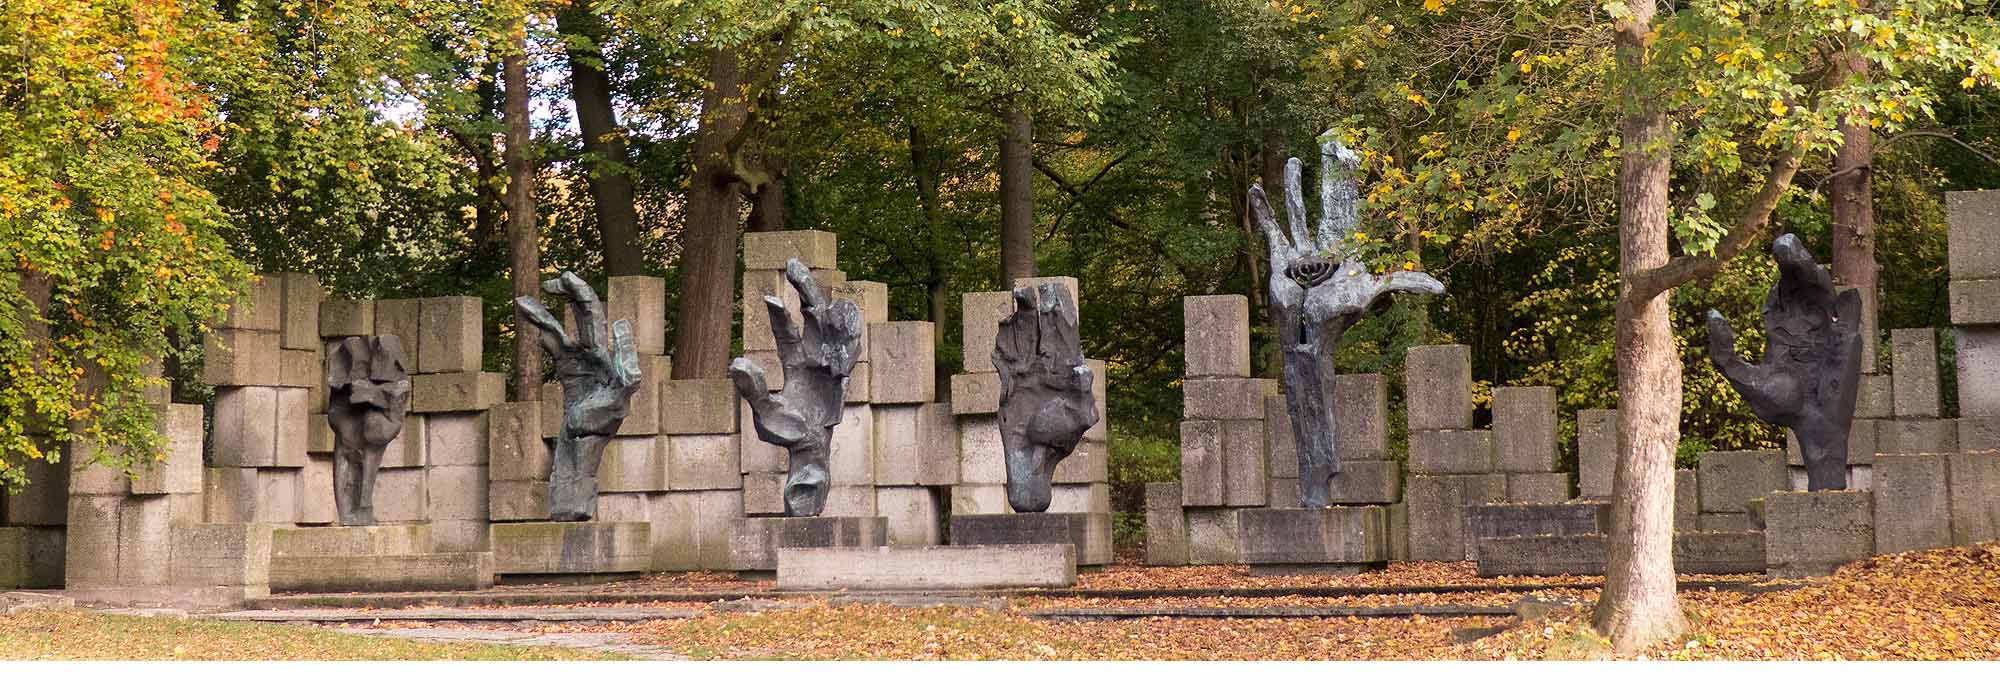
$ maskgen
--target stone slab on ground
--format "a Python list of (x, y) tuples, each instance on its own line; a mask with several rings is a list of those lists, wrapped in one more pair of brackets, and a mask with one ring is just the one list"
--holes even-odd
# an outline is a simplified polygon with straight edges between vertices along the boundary
[[(1489, 538), (1479, 541), (1478, 576), (1514, 576), (1603, 575), (1608, 555), (1606, 535), (1596, 534)], [(1762, 533), (1743, 532), (1739, 533), (1682, 533), (1674, 536), (1672, 557), (1678, 574), (1727, 574), (1760, 573), (1765, 570), (1764, 541)]]
[(1492, 538), (1602, 534), (1609, 531), (1610, 503), (1588, 501), (1568, 504), (1490, 504), (1470, 506), (1467, 510), (1467, 536), (1475, 541)]
[(430, 553), (433, 549), (431, 526), (427, 524), (406, 524), (351, 527), (277, 528), (272, 532), (272, 556), (312, 558), (335, 557), (400, 556)]
[(1728, 574), (1761, 573), (1766, 570), (1765, 535), (1761, 532), (1695, 532), (1675, 534), (1673, 555), (1677, 572), (1683, 574)]
[(1766, 547), (1769, 570), (1774, 577), (1787, 578), (1826, 576), (1841, 565), (1874, 555), (1874, 527), (1873, 500), (1870, 493), (1858, 491), (1819, 491), (1815, 492), (1775, 492), (1764, 498)]
[(1952, 546), (1951, 505), (1946, 456), (1932, 455), (1881, 456), (1873, 467), (1872, 480), (1874, 528), (1874, 554), (1886, 554)]
[(828, 547), (876, 547), (888, 545), (886, 517), (854, 517), (814, 516), (810, 517), (780, 517), (746, 518), (734, 523), (730, 536), (730, 568), (741, 571), (770, 571), (775, 569), (777, 550), (785, 548), (798, 549)]
[(847, 548), (779, 549), (776, 587), (781, 590), (942, 590), (1073, 586), (1076, 581), (1075, 547), (1068, 544), (1032, 544), (899, 548)]
[(2000, 452), (1958, 453), (1949, 457), (1949, 485), (1951, 501), (1952, 544), (1957, 547), (2000, 538)]
[(1144, 490), (1145, 506), (1145, 562), (1149, 565), (1183, 566), (1189, 562), (1188, 524), (1182, 506), (1181, 486), (1179, 482), (1146, 483)]
[(490, 529), (496, 574), (568, 574), (646, 572), (651, 561), (649, 524), (640, 522), (525, 522), (521, 523), (494, 523)]
[(1076, 564), (1083, 566), (1099, 566), (1109, 563), (1113, 556), (1108, 513), (1043, 513), (976, 514), (952, 515), (949, 521), (949, 540), (954, 546), (1066, 544), (1072, 545)]
[(292, 592), (471, 590), (492, 587), (495, 577), (493, 552), (459, 552), (416, 554), (346, 556), (274, 556), (271, 563), (270, 586), (273, 591)]
[(1387, 561), (1389, 554), (1387, 509), (1382, 506), (1317, 508), (1250, 508), (1238, 512), (1238, 551), (1242, 561), (1253, 566), (1273, 564), (1375, 564)]

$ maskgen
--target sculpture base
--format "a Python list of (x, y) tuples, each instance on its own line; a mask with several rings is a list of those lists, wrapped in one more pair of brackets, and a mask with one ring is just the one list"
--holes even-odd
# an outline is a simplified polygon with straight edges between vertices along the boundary
[(1386, 568), (1386, 563), (1368, 563), (1346, 564), (1330, 563), (1328, 564), (1250, 564), (1249, 569), (1250, 576), (1350, 576), (1372, 571), (1380, 570)]
[(489, 526), (496, 574), (593, 574), (642, 572), (649, 569), (651, 562), (650, 525), (644, 522), (546, 522), (496, 523)]
[(1113, 556), (1109, 513), (1038, 513), (984, 514), (952, 515), (949, 522), (951, 544), (968, 546), (995, 545), (1068, 544), (1074, 546), (1076, 565), (1084, 567), (1095, 567), (1110, 563)]
[(495, 576), (492, 552), (437, 553), (433, 550), (431, 528), (427, 524), (348, 527), (282, 528), (273, 530), (269, 588), (276, 592), (414, 591), (429, 590), (474, 590), (492, 587)]
[(1238, 515), (1238, 548), (1242, 562), (1253, 566), (1346, 565), (1376, 566), (1386, 563), (1389, 557), (1387, 508), (1382, 506), (1312, 508), (1265, 508), (1243, 510)]
[(1053, 544), (895, 548), (883, 547), (838, 547), (778, 550), (777, 590), (956, 590), (1035, 587), (1069, 587), (1076, 582), (1076, 562), (1073, 545)]
[(783, 548), (803, 549), (837, 547), (879, 547), (887, 544), (887, 518), (879, 516), (749, 517), (738, 522), (730, 535), (730, 563), (732, 569), (742, 572), (768, 572), (777, 569), (777, 551)]

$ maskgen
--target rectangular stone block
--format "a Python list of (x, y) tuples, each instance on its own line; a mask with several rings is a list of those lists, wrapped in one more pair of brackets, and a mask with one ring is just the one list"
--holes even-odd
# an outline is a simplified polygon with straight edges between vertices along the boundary
[(1870, 493), (1853, 491), (1818, 491), (1814, 492), (1779, 492), (1770, 494), (1764, 501), (1766, 550), (1771, 576), (1781, 578), (1826, 576), (1841, 565), (1874, 555), (1873, 499)]
[(1411, 561), (1408, 546), (1408, 537), (1409, 527), (1407, 503), (1400, 502), (1388, 506), (1390, 533), (1390, 561)]
[(483, 519), (478, 520), (467, 520), (433, 521), (430, 525), (432, 532), (433, 545), (436, 551), (442, 553), (490, 553), (490, 523)]
[(374, 301), (374, 335), (395, 336), (400, 340), (406, 364), (421, 372), (419, 362), (423, 337), (420, 331), (422, 299), (379, 299)]
[(197, 494), (202, 493), (204, 409), (200, 404), (168, 404), (158, 428), (165, 443), (163, 454), (165, 458), (139, 474), (129, 487), (132, 493), (140, 495)]
[(1472, 384), (1469, 346), (1461, 345), (1416, 346), (1409, 349), (1406, 362), (1408, 424), (1410, 431), (1461, 430), (1473, 428)]
[(734, 522), (730, 539), (730, 568), (738, 570), (769, 571), (776, 568), (776, 551), (781, 548), (875, 547), (885, 545), (888, 537), (888, 524), (882, 517), (822, 517), (751, 518)]
[(1858, 376), (1856, 408), (1855, 415), (1856, 419), (1885, 419), (1893, 416), (1894, 408), (1893, 376), (1885, 374), (1864, 374)]
[(1507, 501), (1514, 503), (1549, 504), (1560, 503), (1570, 499), (1569, 474), (1554, 471), (1551, 473), (1507, 473)]
[(1409, 555), (1415, 561), (1457, 561), (1467, 559), (1474, 553), (1467, 531), (1467, 514), (1470, 506), (1495, 502), (1505, 498), (1505, 476), (1498, 474), (1474, 475), (1411, 475), (1404, 491), (1409, 510)]
[[(729, 379), (725, 378), (669, 380), (661, 387), (660, 427), (662, 433), (670, 435), (713, 434), (730, 434), (738, 431), (737, 410), (738, 398)], [(750, 424), (747, 409), (743, 423)]]
[(1699, 465), (1700, 511), (1704, 513), (1747, 513), (1747, 503), (1752, 499), (1765, 497), (1772, 492), (1788, 490), (1790, 484), (1781, 453), (1775, 449), (1725, 452), (1709, 452), (1701, 454)]
[(354, 557), (411, 555), (433, 552), (432, 526), (425, 524), (319, 528), (275, 528), (272, 534), (272, 557)]
[(1675, 531), (1693, 532), (1699, 529), (1699, 504), (1700, 494), (1697, 469), (1675, 469)]
[(1051, 490), (1051, 502), (1047, 512), (1062, 513), (1108, 513), (1112, 510), (1109, 484), (1098, 483), (1083, 485), (1054, 485)]
[(488, 484), (489, 518), (496, 522), (546, 520), (551, 516), (548, 501), (549, 484), (545, 481), (502, 481), (496, 480)]
[(279, 354), (279, 376), (276, 386), (310, 389), (325, 382), (325, 375), (318, 351), (310, 350), (280, 349)]
[(1186, 377), (1249, 377), (1251, 373), (1250, 334), (1250, 314), (1247, 298), (1241, 295), (1183, 296)]
[(544, 523), (496, 523), (491, 526), (490, 534), (495, 562), (495, 572), (501, 574), (573, 574), (618, 573), (646, 571), (651, 560), (649, 523), (632, 522), (548, 522)]
[(334, 451), (336, 444), (336, 439), (325, 414), (321, 413), (308, 414), (307, 423), (308, 434), (307, 439), (307, 453), (312, 454), (328, 454)]
[(622, 493), (599, 493), (597, 501), (597, 512), (595, 520), (606, 522), (647, 522), (651, 516), (651, 502), (659, 494), (640, 492), (624, 492)]
[(559, 436), (563, 420), (563, 392), (560, 382), (545, 382), (540, 392), (540, 412), (541, 436), (546, 439), (554, 439)]
[(610, 321), (626, 320), (631, 324), (635, 350), (642, 355), (662, 355), (666, 353), (666, 284), (663, 278), (647, 276), (612, 276), (606, 281), (605, 312)]
[(1388, 457), (1388, 410), (1386, 377), (1378, 374), (1345, 374), (1336, 376), (1334, 389), (1336, 442), (1336, 451), (1342, 460), (1379, 460)]
[(1283, 394), (1266, 398), (1265, 441), (1266, 461), (1270, 478), (1296, 480), (1299, 475), (1299, 463), (1297, 457), (1296, 438)]
[(999, 322), (1013, 313), (1014, 305), (1011, 291), (966, 293), (962, 295), (962, 348), (964, 372), (974, 374), (996, 372), (992, 359)]
[(1012, 512), (1008, 502), (1004, 485), (998, 484), (959, 484), (951, 487), (951, 513), (955, 515), (964, 514), (992, 514)]
[[(296, 521), (301, 524), (323, 525), (336, 522), (338, 515), (333, 489), (333, 458), (329, 455), (320, 454), (310, 457), (306, 466), (299, 470), (295, 500), (297, 505)], [(485, 486), (482, 482), (480, 486), (483, 494)]]
[(288, 349), (305, 350), (317, 350), (320, 345), (320, 304), (326, 295), (317, 275), (298, 273), (285, 273), (280, 276), (282, 280), (283, 308), (280, 322), (281, 346)]
[(1145, 508), (1145, 564), (1160, 566), (1175, 566), (1188, 564), (1189, 559), (1188, 525), (1182, 507), (1182, 499), (1179, 482), (1147, 483), (1144, 488)]
[(454, 591), (490, 588), (495, 580), (494, 557), (491, 552), (479, 551), (359, 557), (275, 557), (271, 563), (270, 586), (273, 591), (293, 592), (410, 591)]
[(1703, 532), (1740, 532), (1753, 530), (1753, 520), (1750, 514), (1746, 513), (1702, 513), (1698, 515), (1697, 524), (1697, 530)]
[(24, 589), (57, 588), (64, 585), (64, 529), (57, 527), (15, 527), (0, 527), (0, 589)]
[(1763, 573), (1767, 566), (1765, 558), (1765, 535), (1761, 532), (1736, 531), (1732, 532), (1706, 532), (1677, 534), (1673, 541), (1673, 558), (1676, 571), (1681, 574), (1730, 574)]
[(377, 521), (383, 523), (402, 523), (425, 521), (429, 500), (428, 476), (425, 469), (400, 469), (378, 471), (374, 500), (374, 508)]
[(540, 408), (536, 403), (512, 402), (496, 404), (486, 414), (488, 461), (493, 479), (518, 481), (547, 480), (549, 473), (550, 450), (542, 437)]
[(898, 547), (936, 546), (943, 541), (940, 527), (942, 506), (934, 488), (918, 486), (877, 487), (876, 492), (877, 511), (886, 522), (887, 532), (886, 544)]
[(1898, 419), (1876, 422), (1879, 432), (1876, 445), (1877, 457), (1872, 461), (1879, 461), (1882, 455), (1939, 454), (1958, 451), (1956, 440), (1958, 432), (1957, 421), (1950, 419)]
[(986, 416), (960, 417), (958, 424), (960, 464), (959, 482), (969, 484), (1005, 484), (1006, 480), (1005, 454), (996, 417)]
[(933, 323), (920, 321), (872, 323), (868, 328), (868, 365), (870, 373), (871, 401), (877, 404), (920, 404), (936, 401), (935, 354), (935, 327)]
[(1934, 418), (1940, 416), (1938, 361), (1935, 329), (1892, 329), (1893, 387), (1894, 412), (1899, 417)]
[(744, 268), (756, 270), (783, 270), (790, 259), (796, 258), (810, 269), (832, 269), (837, 267), (837, 235), (831, 232), (812, 230), (786, 231), (745, 232), (744, 237)]
[(426, 432), (427, 422), (423, 414), (405, 414), (402, 428), (394, 439), (385, 447), (382, 468), (387, 469), (423, 467), (426, 463)]
[(1182, 421), (1180, 429), (1181, 467), (1181, 490), (1184, 506), (1220, 506), (1225, 504), (1227, 475), (1223, 450), (1223, 423), (1219, 421)]
[(874, 463), (875, 451), (873, 410), (869, 405), (847, 405), (842, 412), (839, 424), (833, 428), (830, 438), (828, 466), (833, 484), (853, 486), (870, 485), (875, 484)]
[(1069, 456), (1058, 463), (1052, 481), (1058, 485), (1071, 484), (1086, 484), (1108, 481), (1108, 444), (1100, 441), (1086, 441), (1078, 444)]
[(660, 433), (660, 410), (662, 403), (660, 396), (663, 384), (671, 378), (671, 358), (663, 355), (640, 355), (639, 362), (641, 373), (639, 387), (630, 398), (627, 414), (618, 427), (616, 434), (622, 436), (656, 435)]
[(1980, 279), (1976, 280), (1952, 280), (1948, 286), (1949, 312), (1952, 323), (1962, 326), (2000, 325), (2000, 279)]
[(323, 338), (334, 338), (375, 335), (375, 314), (374, 301), (369, 299), (358, 299), (325, 298), (320, 301), (319, 314), (319, 335)]
[(1607, 499), (1611, 497), (1614, 475), (1622, 451), (1620, 436), (1618, 411), (1614, 409), (1593, 409), (1578, 412), (1578, 430), (1579, 490), (1584, 498)]
[[(930, 404), (913, 405), (878, 405), (874, 406), (875, 483), (879, 485), (912, 486), (922, 484), (926, 452), (934, 448), (936, 437), (927, 434), (936, 423), (925, 415)], [(957, 480), (954, 472), (952, 480)]]
[[(118, 561), (117, 578), (120, 585), (137, 586), (160, 585), (169, 583), (171, 548), (170, 530), (175, 525), (169, 496), (138, 496), (122, 500), (118, 508)], [(193, 523), (195, 519), (187, 518), (180, 522)]]
[(24, 470), (28, 483), (18, 492), (12, 493), (0, 487), (0, 514), (4, 514), (4, 522), (11, 525), (63, 526), (67, 520), (67, 501), (70, 494), (71, 471), (61, 458), (51, 461), (25, 460), (13, 466)]
[(652, 509), (649, 518), (653, 525), (650, 535), (651, 567), (656, 570), (671, 571), (721, 570), (731, 568), (731, 539), (743, 508), (741, 491), (733, 490), (674, 492), (656, 495), (650, 502)]
[(1259, 378), (1211, 378), (1184, 380), (1182, 384), (1184, 399), (1183, 417), (1190, 420), (1261, 420), (1265, 418), (1266, 398), (1279, 394), (1279, 385), (1275, 380)]
[(1503, 472), (1551, 472), (1556, 470), (1556, 393), (1554, 387), (1495, 387), (1493, 391), (1493, 438), (1496, 467)]
[[(738, 436), (734, 434), (719, 435), (672, 435), (663, 437), (666, 451), (664, 458), (666, 477), (665, 486), (667, 490), (678, 491), (713, 490), (738, 488), (743, 482), (739, 473)], [(843, 483), (836, 475), (834, 483)]]
[(410, 411), (417, 413), (430, 413), (482, 411), (506, 400), (505, 376), (496, 372), (468, 372), (412, 375)]
[(257, 477), (257, 468), (219, 467), (205, 470), (203, 495), (205, 520), (209, 522), (228, 523), (260, 522), (257, 510), (259, 503), (258, 493), (260, 488)]
[(434, 521), (459, 520), (486, 520), (488, 516), (489, 481), (487, 468), (483, 465), (430, 467), (426, 471), (427, 520)]
[(786, 475), (782, 473), (762, 472), (754, 472), (741, 475), (744, 507), (743, 515), (751, 517), (784, 515), (785, 509), (783, 491)]
[(1306, 508), (1252, 508), (1239, 512), (1239, 550), (1241, 559), (1254, 567), (1260, 564), (1373, 564), (1387, 561), (1389, 555), (1387, 510), (1381, 506)]
[(1070, 545), (996, 545), (972, 547), (955, 546), (911, 548), (823, 548), (778, 550), (777, 589), (784, 590), (933, 590), (1039, 587), (1060, 588), (1076, 584), (1076, 556)]
[[(739, 458), (739, 470), (743, 473), (775, 472), (782, 473), (789, 469), (789, 455), (785, 449), (763, 441), (756, 434), (751, 410), (747, 402), (739, 402), (740, 406), (739, 410), (742, 417), (738, 434)], [(954, 463), (953, 470), (958, 467)]]
[(297, 502), (299, 469), (283, 468), (256, 469), (257, 486), (255, 516), (252, 521), (282, 525), (292, 525), (297, 523)]
[(1416, 431), (1410, 435), (1409, 462), (1411, 472), (1422, 474), (1465, 474), (1493, 472), (1493, 432), (1489, 430)]
[(1260, 421), (1221, 420), (1221, 453), (1223, 476), (1223, 506), (1264, 506), (1268, 497), (1268, 470), (1263, 452), (1264, 446), (1264, 427)]
[(995, 414), (999, 411), (1000, 393), (999, 375), (995, 373), (953, 375), (950, 380), (952, 412), (956, 415), (984, 415)]
[(2000, 539), (2000, 452), (1957, 453), (1948, 457), (1948, 483), (1950, 494), (1950, 516), (1953, 545), (1960, 546)]
[[(750, 352), (753, 359), (770, 359), (764, 365), (767, 371), (781, 373), (776, 367), (775, 354), (776, 345), (770, 321), (770, 312), (766, 297), (775, 297), (780, 301), (795, 324), (802, 319), (802, 302), (797, 292), (785, 278), (782, 270), (746, 269), (743, 275), (741, 301), (743, 347)], [(837, 270), (817, 269), (811, 272), (815, 283), (824, 293), (846, 283), (845, 274)], [(775, 386), (781, 383), (774, 379), (771, 384)]]
[(77, 495), (68, 498), (65, 553), (65, 587), (72, 589), (114, 585), (118, 582), (119, 535), (119, 515), (124, 496)]
[(1483, 577), (1506, 576), (1594, 576), (1603, 574), (1608, 556), (1606, 536), (1600, 535), (1565, 535), (1561, 536), (1533, 536), (1490, 538), (1480, 541), (1477, 559), (1477, 574)]
[(1851, 289), (1857, 292), (1861, 302), (1861, 312), (1857, 330), (1861, 336), (1862, 346), (1859, 368), (1862, 373), (1873, 374), (1880, 372), (1879, 347), (1881, 337), (1879, 321), (1879, 294), (1875, 287), (1864, 288), (1855, 286), (1842, 285), (1837, 288), (1836, 293), (1843, 293)]
[(1093, 359), (1086, 359), (1085, 364), (1091, 370), (1093, 382), (1092, 391), (1099, 420), (1086, 429), (1083, 439), (1087, 441), (1104, 442), (1108, 440), (1108, 432), (1111, 416), (1108, 407), (1108, 366), (1103, 360)]
[(278, 275), (252, 277), (245, 292), (233, 299), (228, 309), (225, 319), (219, 328), (264, 331), (275, 333), (281, 331), (281, 319), (283, 308), (283, 297), (282, 280)]
[(210, 331), (204, 338), (203, 381), (218, 386), (270, 386), (279, 384), (281, 376), (280, 334), (274, 331), (224, 328)]
[(844, 486), (836, 485), (829, 489), (825, 508), (822, 514), (828, 516), (855, 517), (872, 517), (877, 515), (874, 487), (870, 485), (858, 486)]
[(603, 493), (666, 491), (667, 485), (668, 461), (662, 453), (662, 438), (658, 436), (614, 437), (606, 444), (598, 469), (598, 490)]
[(422, 337), (416, 350), (416, 373), (467, 373), (480, 371), (483, 349), (483, 311), (479, 297), (463, 296), (425, 298), (419, 301), (419, 331)]
[[(1388, 504), (1400, 500), (1402, 476), (1400, 466), (1397, 462), (1386, 460), (1356, 460), (1341, 462), (1341, 471), (1333, 475), (1329, 483), (1329, 502), (1338, 505)], [(1291, 501), (1273, 507), (1290, 507)]]
[(171, 563), (169, 579), (177, 585), (268, 587), (273, 529), (272, 525), (250, 524), (185, 523), (170, 529)]
[(1948, 481), (1947, 458), (1942, 455), (1884, 457), (1873, 466), (1874, 522), (1874, 554), (1888, 554), (1914, 550), (1948, 547), (1952, 545), (1951, 500)]
[(1946, 193), (1947, 214), (1948, 270), (1951, 279), (1977, 279), (2000, 278), (2000, 190), (1956, 191)]
[(1961, 417), (1983, 417), (2000, 416), (2000, 327), (1977, 326), (1956, 328), (1956, 364), (1958, 412)]
[(461, 466), (486, 464), (489, 460), (488, 439), (490, 432), (487, 413), (442, 413), (429, 416), (427, 420), (426, 445), (427, 463), (433, 466)]
[(218, 388), (214, 404), (215, 410), (212, 453), (212, 463), (219, 466), (273, 466), (278, 463), (277, 446), (279, 389), (274, 387), (247, 386), (241, 387)]
[(1468, 540), (1479, 543), (1495, 538), (1558, 536), (1604, 534), (1610, 530), (1610, 505), (1604, 502), (1589, 501), (1569, 504), (1485, 504), (1467, 506), (1466, 513)]
[(289, 467), (301, 467), (305, 464), (310, 431), (307, 421), (311, 415), (308, 390), (296, 388), (278, 388), (276, 392), (276, 420), (274, 456), (274, 466)]
[(1237, 564), (1242, 562), (1238, 548), (1239, 515), (1243, 509), (1232, 508), (1191, 507), (1183, 510), (1187, 526), (1188, 548), (1188, 564), (1197, 565)]
[(970, 514), (955, 514), (950, 517), (949, 534), (951, 545), (959, 546), (1050, 544), (1069, 544), (1075, 548), (1077, 565), (1097, 566), (1109, 563), (1112, 558), (1108, 513), (1045, 513)]
[(1957, 434), (1957, 444), (1961, 452), (1977, 452), (2000, 451), (2000, 417), (1967, 417), (1956, 420)]
[(1270, 478), (1267, 484), (1267, 507), (1284, 508), (1300, 507), (1303, 503), (1300, 488), (1300, 480), (1293, 478)]

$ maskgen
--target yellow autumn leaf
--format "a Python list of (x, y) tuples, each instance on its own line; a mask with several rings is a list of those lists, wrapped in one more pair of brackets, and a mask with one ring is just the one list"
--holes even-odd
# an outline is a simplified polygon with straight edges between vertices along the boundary
[(1510, 142), (1518, 141), (1521, 136), (1521, 131), (1517, 128), (1510, 128), (1506, 135), (1506, 139)]
[(1770, 104), (1770, 110), (1773, 115), (1782, 117), (1789, 111), (1789, 107), (1785, 103), (1775, 98)]

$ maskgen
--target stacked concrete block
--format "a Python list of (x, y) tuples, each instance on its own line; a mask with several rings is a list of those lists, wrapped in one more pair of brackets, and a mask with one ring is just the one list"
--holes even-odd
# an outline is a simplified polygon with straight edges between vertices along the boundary
[(1145, 484), (1145, 562), (1149, 565), (1184, 565), (1189, 563), (1188, 523), (1183, 508), (1179, 482)]
[(1947, 456), (1934, 455), (1885, 456), (1874, 465), (1873, 504), (1875, 553), (1882, 554), (1951, 546), (1953, 541), (1951, 519), (1952, 511)]
[(1947, 192), (1948, 220), (1948, 259), (1950, 312), (1957, 336), (1958, 397), (1961, 416), (2000, 416), (2000, 190)]
[(1770, 575), (1781, 578), (1826, 576), (1841, 565), (1872, 556), (1875, 550), (1873, 500), (1870, 493), (1855, 491), (1831, 491), (1797, 492), (1772, 492), (1764, 501), (1765, 539)]
[(551, 452), (543, 437), (541, 406), (531, 402), (510, 402), (496, 405), (486, 413), (488, 456), (488, 513), (491, 522), (509, 522), (545, 520), (549, 517), (548, 486)]
[(1408, 511), (1408, 554), (1411, 559), (1426, 561), (1458, 561), (1470, 558), (1476, 553), (1469, 536), (1467, 523), (1472, 506), (1506, 501), (1506, 476), (1502, 474), (1431, 474), (1413, 473), (1408, 478), (1404, 493)]
[(1961, 453), (1948, 456), (1948, 484), (1950, 503), (1951, 545), (1960, 546), (2000, 539), (2000, 452), (1986, 451)]
[[(166, 444), (159, 461), (136, 465), (137, 479), (131, 479), (115, 468), (113, 458), (123, 455), (123, 447), (97, 446), (79, 439), (64, 448), (62, 468), (69, 474), (64, 527), (58, 540), (43, 532), (23, 533), (36, 539), (28, 543), (47, 556), (58, 541), (63, 550), (53, 558), (53, 568), (43, 563), (34, 577), (46, 583), (50, 573), (65, 587), (78, 590), (133, 591), (157, 589), (178, 584), (173, 574), (172, 538), (176, 529), (203, 521), (202, 411), (200, 405), (164, 405), (157, 427)], [(254, 487), (259, 469), (228, 469)], [(9, 519), (19, 521), (21, 514), (9, 508)], [(250, 501), (268, 503), (277, 499), (259, 499), (252, 493)], [(110, 599), (123, 599), (124, 593)]]
[(1776, 450), (1743, 451), (1703, 453), (1700, 458), (1697, 481), (1699, 488), (1697, 526), (1701, 531), (1747, 531), (1754, 528), (1750, 514), (1750, 501), (1766, 497), (1773, 492), (1790, 490), (1791, 484), (1783, 453)]
[(1611, 499), (1615, 472), (1622, 454), (1619, 425), (1619, 412), (1615, 409), (1591, 409), (1578, 412), (1578, 484), (1582, 497), (1588, 499)]
[[(422, 520), (429, 523), (436, 553), (488, 551), (494, 434), (493, 417), (498, 411), (433, 414), (427, 416), (424, 436), (426, 456), (423, 481), (424, 509)], [(498, 404), (527, 407), (516, 412), (535, 413), (533, 404)]]

